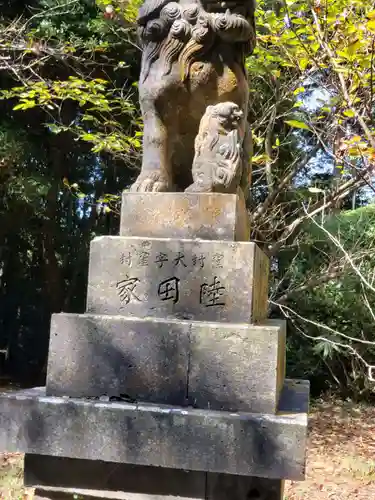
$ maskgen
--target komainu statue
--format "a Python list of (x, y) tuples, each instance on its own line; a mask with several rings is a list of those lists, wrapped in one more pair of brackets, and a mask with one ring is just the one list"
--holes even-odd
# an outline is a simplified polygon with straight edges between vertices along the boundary
[(246, 192), (250, 177), (251, 134), (247, 121), (248, 97), (249, 93), (245, 62), (246, 55), (252, 53), (255, 46), (254, 0), (233, 1), (225, 2), (183, 0), (176, 2), (165, 0), (146, 0), (139, 10), (138, 23), (138, 32), (143, 51), (139, 88), (140, 102), (144, 123), (143, 156), (141, 173), (132, 187), (133, 191), (161, 191), (236, 192), (239, 186)]
[(240, 184), (243, 170), (242, 146), (243, 140), (240, 131), (240, 125), (243, 117), (243, 113), (237, 104), (230, 102), (226, 102), (208, 106), (200, 124), (198, 134), (195, 140), (195, 154), (192, 168), (193, 182), (185, 191), (204, 192), (235, 192)]

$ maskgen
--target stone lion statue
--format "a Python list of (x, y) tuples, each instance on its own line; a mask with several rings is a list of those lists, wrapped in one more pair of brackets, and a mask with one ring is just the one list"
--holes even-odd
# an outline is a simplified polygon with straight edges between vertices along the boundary
[(195, 154), (192, 168), (193, 184), (186, 189), (186, 191), (201, 192), (235, 192), (241, 181), (243, 162), (243, 138), (241, 134), (240, 125), (244, 114), (237, 104), (230, 102), (225, 102), (208, 106), (200, 124), (195, 141)]
[[(176, 2), (165, 0), (146, 0), (139, 10), (138, 23), (138, 32), (143, 51), (139, 89), (140, 104), (144, 122), (143, 155), (141, 172), (132, 187), (132, 191), (170, 191), (197, 190), (233, 192), (235, 182), (229, 182), (228, 165), (213, 170), (213, 150), (204, 146), (204, 129), (211, 126), (217, 127), (216, 135), (225, 135), (224, 142), (218, 141), (217, 159), (224, 161), (236, 152), (239, 157), (234, 178), (238, 180), (237, 185), (246, 191), (250, 176), (251, 134), (247, 122), (248, 84), (244, 61), (246, 55), (252, 53), (255, 46), (254, 0), (223, 2), (183, 0)], [(205, 154), (210, 156), (209, 174), (203, 175)], [(227, 131), (224, 124), (220, 129), (219, 120), (232, 120), (235, 120)], [(222, 185), (217, 180), (224, 174)], [(214, 107), (226, 103), (226, 107)]]

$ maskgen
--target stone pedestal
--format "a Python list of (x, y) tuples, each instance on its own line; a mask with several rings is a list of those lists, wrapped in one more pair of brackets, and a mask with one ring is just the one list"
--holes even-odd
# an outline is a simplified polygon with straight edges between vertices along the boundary
[(206, 193), (124, 193), (122, 199), (120, 236), (134, 236), (146, 238), (165, 238), (240, 241), (248, 241), (250, 237), (249, 219), (247, 215), (242, 190), (238, 195), (232, 194)]
[(200, 322), (130, 318), (120, 316), (96, 315), (56, 314), (52, 319), (47, 384), (47, 395), (54, 396), (86, 397), (113, 396), (125, 395), (132, 400), (219, 410), (275, 413), (281, 390), (284, 384), (285, 356), (285, 322), (275, 320), (267, 320), (257, 325)]
[(268, 280), (268, 259), (254, 243), (244, 242), (185, 240), (103, 236), (93, 240), (91, 245), (87, 299), (87, 313), (144, 317), (189, 319), (199, 321), (216, 321), (234, 323), (255, 323), (266, 318), (267, 314)]
[(309, 385), (305, 382), (285, 380), (285, 322), (267, 320), (268, 259), (254, 243), (248, 241), (249, 232), (243, 199), (236, 195), (181, 193), (123, 194), (120, 236), (95, 238), (91, 244), (87, 305), (85, 314), (57, 314), (52, 316), (47, 381), (46, 387), (0, 395), (0, 445), (2, 449), (25, 452), (25, 485), (38, 487), (36, 498), (65, 500), (75, 492), (87, 499), (111, 498), (133, 500), (207, 499), (212, 500), (281, 500), (284, 479), (302, 480), (304, 476)]

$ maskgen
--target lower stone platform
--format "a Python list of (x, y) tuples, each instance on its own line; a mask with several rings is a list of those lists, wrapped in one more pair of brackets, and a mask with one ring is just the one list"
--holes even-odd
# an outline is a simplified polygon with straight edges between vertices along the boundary
[(277, 480), (263, 480), (263, 484), (267, 481), (268, 484), (258, 485), (256, 482), (254, 487), (254, 478), (230, 476), (226, 476), (230, 481), (225, 481), (219, 480), (207, 483), (207, 487), (200, 497), (188, 497), (182, 493), (177, 496), (166, 495), (168, 496), (153, 495), (148, 493), (132, 493), (117, 491), (118, 492), (95, 490), (83, 490), (59, 488), (37, 488), (33, 497), (34, 500), (71, 500), (75, 499), (80, 500), (137, 500), (283, 500), (284, 482)]
[(146, 404), (135, 404), (45, 396), (45, 388), (0, 394), (0, 449), (9, 452), (21, 452), (45, 455), (170, 468), (271, 478), (300, 480), (304, 478), (307, 420), (306, 408), (309, 395), (308, 384), (298, 394), (299, 406), (292, 397), (294, 412), (298, 406), (302, 411), (288, 414), (287, 403), (280, 402), (284, 414), (276, 415), (222, 412)]
[(234, 500), (278, 500), (282, 498), (283, 480), (269, 479), (193, 471), (129, 465), (98, 461), (70, 459), (27, 454), (25, 458), (25, 485), (29, 487), (37, 487), (37, 498), (64, 500), (72, 500), (72, 493), (77, 494), (79, 499), (99, 499), (106, 498), (133, 500)]
[[(40, 488), (36, 488), (33, 496), (33, 500), (110, 500), (152, 500), (149, 496), (143, 496), (130, 494), (123, 492), (114, 492), (91, 490), (83, 490), (59, 488)], [(159, 497), (153, 500), (163, 500)], [(196, 500), (187, 498), (183, 500)], [(180, 500), (179, 498), (171, 499), (172, 500)]]
[[(37, 488), (33, 497), (34, 500), (71, 500), (75, 499), (82, 500), (180, 500), (283, 500), (284, 485), (282, 481), (276, 480), (267, 480), (268, 484), (258, 487), (254, 486), (253, 478), (242, 477), (236, 478), (237, 484), (232, 479), (232, 483), (224, 484), (220, 480), (212, 485), (208, 485), (208, 490), (204, 492), (202, 496), (196, 497), (188, 497), (183, 494), (176, 496), (167, 495), (167, 496), (152, 495), (148, 493), (132, 493), (117, 491), (117, 492), (94, 490), (83, 490), (59, 488)], [(235, 476), (226, 476), (232, 478)]]

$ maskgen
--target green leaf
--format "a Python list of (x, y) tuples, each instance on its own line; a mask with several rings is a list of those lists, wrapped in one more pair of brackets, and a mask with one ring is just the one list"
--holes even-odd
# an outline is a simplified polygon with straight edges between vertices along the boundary
[(24, 101), (13, 107), (13, 110), (24, 110), (36, 107), (36, 102), (33, 100), (26, 100), (28, 101)]
[(304, 129), (307, 130), (311, 130), (309, 126), (305, 123), (301, 121), (295, 120), (286, 120), (285, 123), (294, 128)]
[(301, 86), (302, 87), (298, 87), (295, 91), (294, 89), (294, 93), (293, 91), (294, 95), (297, 95), (301, 93), (305, 92), (306, 88), (305, 90), (305, 87)]
[(93, 141), (95, 139), (95, 135), (94, 134), (86, 133), (81, 136), (82, 141), (83, 140), (88, 141)]
[(361, 42), (358, 40), (356, 40), (356, 41), (350, 44), (347, 49), (347, 54), (348, 52), (349, 56), (355, 56), (358, 50), (361, 46)]
[(49, 129), (52, 133), (57, 134), (63, 131), (64, 129), (64, 127), (62, 127), (54, 123), (49, 123), (47, 125)]
[(267, 160), (268, 162), (269, 157), (266, 155), (264, 154), (260, 154), (262, 155), (256, 155), (252, 157), (252, 163), (255, 164), (259, 164), (257, 165), (264, 164)]
[(347, 110), (343, 112), (344, 116), (349, 117), (351, 118), (356, 116), (354, 111), (350, 109)]
[(304, 19), (299, 18), (295, 18), (294, 20), (293, 18), (293, 24), (299, 25), (303, 25), (307, 24), (307, 21)]

